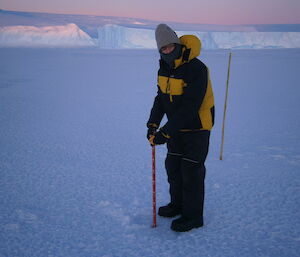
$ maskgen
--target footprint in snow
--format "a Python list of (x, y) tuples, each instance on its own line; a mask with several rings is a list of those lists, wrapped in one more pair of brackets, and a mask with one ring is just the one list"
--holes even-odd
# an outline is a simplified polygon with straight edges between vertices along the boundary
[(38, 216), (29, 212), (28, 212), (21, 210), (17, 210), (16, 212), (18, 219), (24, 222), (29, 223), (34, 223), (38, 221)]
[(131, 210), (127, 209), (128, 208), (125, 209), (120, 205), (116, 203), (113, 203), (109, 201), (101, 201), (98, 206), (102, 208), (101, 209), (105, 214), (113, 219), (123, 226), (127, 228), (133, 229), (139, 227), (139, 229), (142, 225), (143, 227), (147, 224), (142, 224), (141, 220), (142, 218), (134, 214), (131, 214), (127, 213)]

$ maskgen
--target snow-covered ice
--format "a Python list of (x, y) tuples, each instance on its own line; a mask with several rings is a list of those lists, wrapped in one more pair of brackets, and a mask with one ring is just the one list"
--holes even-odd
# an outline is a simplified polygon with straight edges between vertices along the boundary
[[(228, 57), (228, 50), (203, 51), (201, 58), (210, 68), (216, 102), (216, 124), (212, 134), (210, 151), (207, 162), (205, 217), (205, 227), (185, 233), (175, 233), (169, 229), (171, 220), (158, 217), (158, 228), (152, 229), (151, 160), (151, 150), (146, 140), (146, 130), (145, 126), (156, 90), (157, 52), (152, 50), (103, 50), (95, 48), (57, 49), (1, 48), (0, 56), (0, 256), (41, 257), (79, 257), (168, 256), (257, 257), (299, 257), (300, 247), (300, 123), (299, 117), (300, 100), (299, 74), (300, 49), (268, 50), (237, 50), (233, 51), (225, 136), (224, 161), (219, 161), (219, 154)], [(163, 164), (166, 151), (165, 147), (157, 147), (157, 196), (158, 206), (168, 203), (168, 188)]]
[[(201, 38), (203, 49), (252, 49), (275, 48), (300, 48), (300, 32), (229, 32), (231, 31), (221, 32), (216, 31), (212, 32), (194, 31), (176, 31), (179, 36), (190, 34), (195, 35)], [(151, 49), (156, 48), (155, 34), (153, 29), (133, 28), (111, 24), (104, 25), (98, 29), (98, 45), (102, 48), (144, 48)]]
[[(129, 27), (112, 24), (108, 24), (101, 26), (97, 29), (98, 34), (92, 38), (92, 37), (81, 29), (78, 25), (71, 23), (72, 24), (55, 25), (51, 25), (41, 27), (35, 26), (0, 26), (0, 47), (91, 47), (95, 47), (115, 49), (155, 49), (157, 46), (155, 40), (154, 29), (138, 28)], [(176, 31), (179, 36), (188, 34), (192, 34), (201, 38), (203, 49), (258, 49), (281, 48), (300, 48), (300, 32), (237, 32), (228, 31), (224, 32), (211, 31), (207, 32), (192, 30), (187, 31)]]
[(32, 47), (88, 47), (95, 46), (95, 42), (88, 34), (83, 31), (75, 24), (66, 24), (68, 25), (38, 27), (32, 26), (12, 26), (0, 27), (0, 47), (25, 47), (23, 46)]

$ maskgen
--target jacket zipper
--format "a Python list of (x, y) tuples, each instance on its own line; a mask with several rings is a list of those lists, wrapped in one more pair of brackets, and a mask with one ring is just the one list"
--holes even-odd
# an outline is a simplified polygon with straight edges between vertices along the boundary
[(171, 94), (170, 87), (170, 82), (169, 81), (171, 76), (172, 78), (172, 74), (169, 78), (168, 76), (167, 85), (167, 93), (169, 93), (169, 96), (170, 102), (173, 102), (173, 98)]

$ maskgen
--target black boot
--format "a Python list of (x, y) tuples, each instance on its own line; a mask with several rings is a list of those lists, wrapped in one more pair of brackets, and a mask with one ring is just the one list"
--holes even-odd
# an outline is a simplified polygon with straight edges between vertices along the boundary
[(171, 229), (177, 232), (185, 232), (190, 230), (194, 228), (198, 228), (203, 226), (203, 219), (188, 219), (184, 217), (180, 217), (180, 218), (173, 220), (172, 224), (171, 225)]
[(160, 207), (158, 211), (158, 215), (164, 217), (174, 217), (180, 214), (181, 214), (181, 209), (176, 207), (170, 203), (168, 205)]

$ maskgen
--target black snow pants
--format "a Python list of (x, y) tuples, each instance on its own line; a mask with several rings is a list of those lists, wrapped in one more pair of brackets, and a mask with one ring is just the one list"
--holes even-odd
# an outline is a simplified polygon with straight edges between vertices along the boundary
[(210, 131), (196, 131), (194, 132), (183, 132), (178, 135), (178, 137), (169, 140), (167, 144), (168, 151), (167, 156), (165, 161), (165, 165), (168, 177), (168, 181), (170, 186), (169, 190), (171, 199), (171, 204), (182, 210), (182, 216), (188, 219), (198, 219), (203, 221), (204, 191), (204, 182), (206, 170), (205, 166), (205, 162), (208, 152), (209, 145)]

